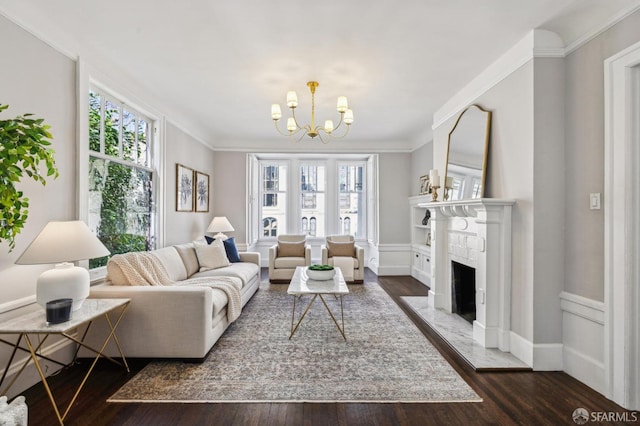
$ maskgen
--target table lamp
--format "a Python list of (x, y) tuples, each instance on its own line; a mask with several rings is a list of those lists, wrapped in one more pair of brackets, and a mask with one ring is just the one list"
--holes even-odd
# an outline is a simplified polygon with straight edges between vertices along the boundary
[(206, 231), (213, 233), (217, 233), (213, 238), (224, 240), (228, 238), (223, 232), (230, 232), (235, 231), (233, 227), (225, 216), (220, 217), (214, 217)]
[(72, 262), (102, 257), (110, 254), (110, 252), (82, 221), (53, 221), (48, 223), (22, 254), (14, 263), (26, 265), (56, 263), (55, 268), (43, 272), (37, 280), (36, 295), (37, 302), (44, 308), (49, 301), (64, 298), (73, 298), (72, 311), (78, 310), (89, 294), (90, 280), (89, 272), (84, 268), (75, 266)]

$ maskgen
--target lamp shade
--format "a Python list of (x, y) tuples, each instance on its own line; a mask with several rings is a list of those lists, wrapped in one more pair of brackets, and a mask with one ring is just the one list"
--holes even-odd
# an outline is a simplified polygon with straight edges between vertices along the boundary
[(88, 271), (69, 262), (102, 257), (110, 254), (110, 252), (82, 221), (66, 221), (64, 222), (49, 222), (24, 252), (17, 260), (15, 264), (43, 264), (56, 263), (55, 268), (43, 272), (37, 279), (36, 300), (44, 308), (49, 301), (65, 298), (73, 299), (72, 311), (76, 311), (81, 307), (83, 302), (89, 294), (90, 278)]
[(99, 239), (94, 235), (83, 221), (53, 221), (48, 223), (29, 246), (15, 262), (17, 264), (43, 264), (67, 262), (71, 262), (102, 257), (110, 254), (109, 250), (105, 247)]
[(229, 232), (234, 231), (234, 228), (225, 216), (220, 217), (214, 217), (214, 218), (207, 229), (207, 232), (218, 233)]

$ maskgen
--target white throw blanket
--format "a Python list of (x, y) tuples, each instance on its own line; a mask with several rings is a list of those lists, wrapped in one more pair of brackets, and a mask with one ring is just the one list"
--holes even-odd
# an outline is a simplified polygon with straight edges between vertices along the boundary
[(340, 268), (344, 277), (345, 281), (350, 282), (354, 281), (354, 259), (351, 257), (333, 256), (333, 266)]
[(235, 277), (200, 277), (178, 282), (171, 280), (165, 267), (161, 261), (154, 253), (148, 252), (130, 252), (132, 253), (118, 254), (113, 256), (109, 261), (115, 263), (120, 269), (126, 278), (130, 285), (159, 286), (169, 286), (177, 284), (181, 286), (188, 285), (206, 286), (224, 291), (228, 298), (227, 313), (228, 321), (233, 322), (239, 317), (242, 309), (242, 305), (240, 291), (242, 284), (240, 279)]

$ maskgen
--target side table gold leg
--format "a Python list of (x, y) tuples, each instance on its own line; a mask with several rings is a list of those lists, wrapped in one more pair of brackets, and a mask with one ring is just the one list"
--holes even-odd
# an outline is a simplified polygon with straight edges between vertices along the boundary
[[(331, 311), (321, 294), (320, 293), (320, 298), (324, 305), (327, 311), (331, 317), (334, 323), (338, 329), (345, 341), (347, 340), (344, 331), (344, 318), (343, 321), (343, 327), (341, 328), (332, 312)], [(342, 306), (341, 304), (341, 308), (342, 310)]]
[(60, 415), (59, 410), (53, 395), (47, 381), (46, 377), (43, 372), (39, 363), (37, 355), (32, 345), (28, 335), (25, 334), (25, 341), (30, 351), (32, 359), (37, 370), (39, 374), (48, 396), (54, 409), (56, 415), (60, 424), (63, 425), (63, 421), (64, 417)]

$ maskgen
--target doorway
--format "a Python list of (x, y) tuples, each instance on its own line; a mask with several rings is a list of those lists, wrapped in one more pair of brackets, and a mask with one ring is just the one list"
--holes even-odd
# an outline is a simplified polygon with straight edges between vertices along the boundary
[(640, 409), (640, 111), (640, 42), (605, 60), (605, 310), (605, 364), (608, 388), (607, 396), (627, 409)]

